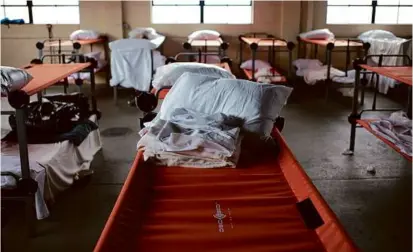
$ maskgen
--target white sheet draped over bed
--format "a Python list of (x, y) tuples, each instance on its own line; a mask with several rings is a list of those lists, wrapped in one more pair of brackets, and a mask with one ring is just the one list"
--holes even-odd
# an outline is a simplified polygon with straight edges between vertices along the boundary
[(109, 84), (113, 87), (118, 85), (127, 88), (133, 88), (140, 91), (149, 91), (152, 78), (152, 57), (153, 59), (153, 68), (154, 70), (165, 63), (165, 57), (158, 51), (153, 50), (157, 46), (151, 43), (151, 47), (145, 47), (145, 41), (136, 39), (126, 39), (113, 42), (119, 45), (111, 47), (111, 71), (112, 77)]
[[(31, 176), (38, 184), (38, 190), (35, 196), (36, 213), (38, 219), (43, 219), (49, 216), (49, 211), (45, 202), (48, 200), (54, 201), (57, 194), (65, 190), (72, 185), (77, 175), (81, 171), (89, 170), (92, 161), (94, 156), (101, 147), (101, 142), (99, 129), (91, 132), (83, 142), (78, 147), (68, 141), (49, 144), (32, 144), (28, 145)], [(3, 172), (8, 171), (21, 176), (20, 161), (18, 144), (11, 145), (6, 142), (2, 141), (1, 166)], [(10, 177), (1, 176), (1, 187), (11, 187), (15, 186), (15, 180)], [(91, 120), (96, 122), (96, 117), (92, 115)]]
[[(403, 45), (408, 41), (405, 39), (396, 37), (391, 39), (390, 38), (382, 39), (372, 38), (368, 38), (364, 39), (364, 42), (370, 42), (371, 46), (369, 50), (369, 55), (377, 55), (384, 54), (382, 55), (399, 54), (404, 54)], [(388, 92), (389, 88), (394, 88), (397, 83), (398, 82), (393, 79), (387, 77), (381, 76), (379, 77), (378, 90), (379, 92), (385, 94)], [(403, 58), (399, 57), (383, 57), (382, 65), (397, 66), (403, 65)], [(372, 57), (367, 63), (370, 65), (378, 65), (379, 57)], [(376, 83), (376, 79), (372, 80), (372, 84)], [(411, 50), (410, 55), (411, 57)]]

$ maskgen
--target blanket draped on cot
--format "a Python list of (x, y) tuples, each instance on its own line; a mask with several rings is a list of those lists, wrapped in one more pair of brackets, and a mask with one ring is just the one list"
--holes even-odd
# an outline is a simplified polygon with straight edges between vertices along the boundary
[(377, 121), (372, 121), (370, 124), (371, 128), (378, 134), (396, 145), (400, 149), (402, 153), (412, 156), (412, 120), (408, 119), (403, 112), (394, 112), (389, 118), (385, 118)]

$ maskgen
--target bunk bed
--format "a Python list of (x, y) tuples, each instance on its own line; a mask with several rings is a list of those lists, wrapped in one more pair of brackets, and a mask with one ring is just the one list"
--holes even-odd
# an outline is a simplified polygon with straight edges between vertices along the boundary
[[(404, 152), (394, 143), (375, 130), (371, 126), (371, 122), (377, 121), (379, 119), (374, 119), (362, 118), (362, 114), (365, 112), (385, 112), (398, 111), (402, 109), (378, 109), (373, 105), (372, 109), (367, 109), (359, 110), (356, 97), (358, 97), (359, 90), (361, 87), (361, 74), (365, 79), (367, 74), (375, 74), (395, 79), (395, 80), (408, 86), (409, 90), (408, 101), (405, 110), (407, 112), (407, 116), (411, 121), (412, 115), (412, 73), (411, 58), (407, 55), (370, 55), (363, 59), (358, 59), (353, 62), (356, 73), (356, 78), (354, 91), (352, 112), (348, 118), (351, 125), (350, 138), (350, 144), (349, 149), (342, 154), (347, 155), (353, 155), (354, 151), (356, 136), (356, 129), (361, 127), (364, 128), (396, 151), (408, 160), (412, 161), (412, 155)], [(407, 66), (371, 66), (366, 64), (367, 60), (373, 57), (402, 57), (406, 59), (411, 63)]]
[[(332, 53), (345, 53), (346, 57), (345, 64), (344, 76), (339, 77), (348, 77), (348, 72), (351, 61), (351, 53), (356, 52), (359, 57), (366, 56), (370, 47), (370, 44), (354, 38), (341, 38), (324, 40), (322, 39), (312, 39), (302, 38), (301, 36), (297, 36), (298, 46), (298, 57), (306, 57), (307, 53), (307, 45), (312, 46), (313, 58), (316, 59), (318, 58), (318, 51), (319, 47), (325, 47), (325, 59), (324, 63), (327, 67), (327, 71), (326, 78), (323, 82), (325, 83), (325, 99), (328, 100), (329, 90), (333, 83), (333, 78), (331, 77), (332, 59)], [(362, 89), (360, 105), (364, 105), (364, 89)], [(336, 83), (340, 86), (346, 87), (346, 84)], [(368, 83), (363, 83), (364, 86)]]
[[(106, 81), (109, 84), (110, 74), (110, 69), (108, 53), (109, 53), (108, 46), (108, 36), (101, 36), (95, 39), (79, 40), (47, 39), (36, 43), (36, 47), (38, 51), (37, 59), (43, 62), (46, 55), (54, 55), (54, 57), (50, 57), (50, 63), (56, 63), (81, 62), (80, 56), (87, 56), (94, 52), (94, 46), (100, 45), (103, 46), (103, 51), (104, 55), (103, 59), (96, 59), (98, 62), (97, 68), (95, 68), (95, 73), (105, 73)], [(87, 73), (81, 76), (79, 75), (72, 75), (67, 78), (74, 83), (80, 87), (83, 83), (83, 80), (87, 80), (90, 81), (90, 77)], [(80, 51), (83, 46), (89, 46), (90, 50), (90, 53), (81, 53)], [(75, 54), (78, 55), (76, 58)]]
[(216, 62), (212, 62), (209, 60), (211, 56), (215, 56), (221, 59), (226, 57), (226, 51), (229, 47), (229, 43), (225, 42), (221, 36), (217, 39), (190, 39), (183, 43), (183, 47), (186, 51), (179, 54), (189, 56), (188, 61), (197, 61), (201, 63), (218, 63)]
[[(240, 62), (241, 65), (243, 61), (243, 52), (244, 44), (248, 45), (251, 50), (252, 56), (252, 65), (251, 69), (242, 69), (245, 75), (248, 80), (256, 81), (257, 79), (255, 75), (257, 71), (255, 71), (256, 61), (257, 57), (257, 53), (263, 51), (258, 49), (261, 47), (266, 47), (268, 54), (268, 60), (271, 66), (271, 74), (267, 77), (279, 77), (278, 81), (270, 81), (273, 83), (287, 83), (288, 77), (291, 77), (292, 61), (292, 52), (295, 46), (293, 42), (287, 42), (286, 40), (274, 37), (275, 36), (265, 33), (247, 33), (239, 36), (240, 46), (239, 50)], [(288, 52), (289, 62), (288, 64), (287, 77), (280, 72), (283, 72), (276, 69), (276, 52)]]
[[(54, 145), (44, 148), (46, 144), (35, 145), (28, 145), (29, 140), (26, 130), (26, 118), (28, 106), (32, 95), (38, 94), (39, 102), (41, 102), (41, 92), (45, 89), (53, 85), (66, 78), (72, 74), (81, 71), (88, 71), (91, 75), (92, 112), (97, 110), (94, 95), (94, 68), (92, 63), (88, 62), (84, 63), (64, 64), (49, 64), (29, 65), (24, 68), (33, 78), (23, 89), (14, 91), (8, 92), (7, 96), (8, 102), (14, 110), (8, 111), (1, 111), (1, 115), (15, 115), (16, 121), (17, 145), (2, 140), (2, 156), (7, 157), (14, 156), (19, 162), (18, 166), (21, 171), (21, 177), (9, 172), (2, 172), (2, 176), (14, 177), (15, 183), (11, 187), (7, 186), (1, 189), (2, 197), (2, 201), (14, 200), (25, 202), (25, 208), (26, 220), (28, 223), (27, 230), (29, 234), (33, 234), (34, 230), (34, 221), (35, 219), (33, 207), (36, 202), (36, 213), (38, 220), (48, 216), (48, 211), (45, 201), (44, 194), (47, 189), (39, 187), (39, 185), (49, 183), (49, 185), (59, 182), (53, 181), (44, 182), (48, 167), (43, 167), (38, 160), (29, 160), (29, 157), (37, 156), (43, 159), (55, 153), (51, 160), (54, 160), (55, 169), (58, 166), (63, 169), (58, 171), (62, 176), (66, 176), (62, 181), (66, 179), (74, 173), (79, 171), (82, 168), (76, 162), (80, 160), (59, 160), (67, 155), (71, 155), (68, 148), (60, 148), (64, 145)], [(87, 136), (86, 141), (95, 141), (98, 146), (94, 146), (90, 153), (93, 156), (100, 147), (99, 132), (95, 130), (92, 135)], [(64, 171), (63, 164), (70, 161), (78, 170)], [(74, 155), (79, 151), (84, 154), (84, 149), (78, 148), (86, 148), (91, 143), (86, 143), (86, 146), (79, 145), (77, 149), (72, 147)], [(2, 171), (5, 171), (8, 164), (2, 159)], [(75, 145), (65, 140), (65, 147), (73, 146)], [(15, 162), (9, 165), (17, 165)], [(36, 152), (33, 156), (32, 151)]]

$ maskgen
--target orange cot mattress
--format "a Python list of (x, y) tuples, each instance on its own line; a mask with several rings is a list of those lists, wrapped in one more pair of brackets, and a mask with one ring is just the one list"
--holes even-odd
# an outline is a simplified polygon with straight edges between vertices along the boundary
[(223, 42), (224, 41), (220, 38), (216, 40), (191, 40), (187, 41), (192, 45), (190, 46), (201, 46), (216, 47), (220, 47)]
[(405, 67), (401, 66), (397, 67), (398, 66), (388, 67), (375, 67), (363, 64), (359, 66), (365, 69), (376, 73), (396, 80), (406, 84), (412, 86), (412, 68), (411, 66), (407, 66)]
[[(301, 167), (279, 133), (275, 131), (275, 136), (279, 141), (281, 151), (278, 157), (271, 153), (264, 153), (259, 157), (249, 155), (249, 149), (243, 148), (238, 168), (204, 169), (173, 167), (155, 167), (143, 161), (142, 153), (138, 153), (124, 186), (95, 248), (94, 252), (119, 251), (175, 251), (179, 252), (224, 251), (244, 252), (285, 251), (314, 251), (345, 252), (358, 251), (332, 211), (328, 206)], [(311, 199), (324, 224), (314, 229), (308, 228), (296, 204), (307, 199)]]
[(412, 157), (400, 151), (400, 149), (393, 143), (380, 135), (375, 131), (371, 128), (370, 123), (375, 119), (359, 119), (361, 120), (356, 120), (357, 123), (368, 131), (376, 137), (385, 143), (405, 158), (410, 161), (412, 161)]
[(259, 44), (257, 45), (260, 46), (272, 46), (283, 47), (287, 46), (287, 42), (282, 40), (276, 40), (269, 38), (255, 38), (245, 37), (241, 37), (241, 40), (249, 45), (250, 45), (253, 43)]
[[(347, 47), (348, 41), (346, 40), (339, 40), (341, 39), (335, 40), (322, 40), (310, 39), (300, 38), (300, 40), (305, 42), (322, 46), (327, 46), (328, 43), (333, 43), (335, 47)], [(354, 41), (350, 41), (349, 45), (352, 47), (362, 47), (363, 45), (363, 43)]]
[(77, 63), (73, 64), (48, 64), (30, 65), (23, 68), (34, 78), (21, 90), (26, 92), (28, 95), (32, 95), (48, 87), (69, 76), (74, 73), (78, 72), (90, 66), (90, 63)]
[[(158, 96), (159, 99), (164, 99), (169, 91), (169, 87), (168, 89), (165, 89), (161, 90)], [(214, 64), (212, 65), (216, 65), (221, 67), (230, 72), (231, 72), (231, 69), (229, 65), (227, 64), (229, 63), (219, 63), (218, 64)], [(158, 89), (153, 88), (151, 91), (152, 94), (156, 94), (157, 90)]]
[[(245, 72), (244, 73), (248, 80), (252, 80), (252, 70), (245, 69), (241, 69)], [(275, 75), (277, 76), (278, 74), (281, 78), (282, 79), (278, 82), (287, 82), (287, 78), (286, 80), (285, 76), (283, 76), (274, 69), (272, 70), (275, 71)]]
[[(60, 42), (60, 46), (62, 47), (69, 46), (73, 46), (73, 43), (77, 42), (81, 45), (85, 45), (103, 43), (105, 40), (102, 38), (97, 38), (99, 39), (83, 40), (61, 40)], [(43, 44), (46, 46), (58, 47), (59, 45), (59, 41), (47, 41)]]

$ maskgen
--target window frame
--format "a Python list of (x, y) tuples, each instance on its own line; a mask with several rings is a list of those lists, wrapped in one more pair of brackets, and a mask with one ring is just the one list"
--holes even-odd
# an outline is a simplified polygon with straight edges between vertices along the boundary
[(1, 4), (0, 7), (5, 7), (3, 8), (12, 7), (22, 7), (26, 6), (28, 8), (29, 18), (29, 22), (24, 24), (36, 24), (34, 23), (33, 22), (33, 7), (79, 7), (79, 2), (77, 5), (71, 4), (73, 5), (67, 4), (58, 4), (40, 5), (34, 5), (32, 0), (27, 0), (26, 3), (26, 5), (21, 5), (5, 4)]
[[(173, 6), (177, 7), (182, 6), (199, 6), (200, 8), (200, 22), (195, 24), (211, 24), (209, 23), (205, 23), (204, 20), (204, 15), (205, 9), (204, 11), (205, 6), (208, 7), (212, 6), (225, 7), (229, 7), (246, 6), (250, 6), (251, 8), (251, 12), (253, 11), (253, 7), (252, 9), (253, 4), (253, 0), (249, 0), (249, 4), (205, 4), (205, 0), (199, 0), (199, 4), (198, 5), (194, 4), (156, 4), (155, 5), (154, 0), (151, 0), (151, 12), (154, 5), (155, 6)], [(251, 25), (253, 21), (254, 20), (251, 20)], [(254, 13), (251, 13), (251, 17), (253, 14)], [(151, 15), (151, 19), (152, 21), (152, 17)]]
[[(365, 4), (363, 5), (348, 4), (346, 5), (342, 4), (340, 5), (334, 5), (328, 4), (328, 0), (327, 3), (327, 10), (328, 12), (328, 7), (332, 6), (339, 7), (372, 7), (372, 12), (371, 23), (369, 24), (377, 24), (375, 23), (376, 17), (376, 9), (378, 6), (381, 7), (398, 7), (396, 8), (405, 7), (410, 7), (413, 5), (400, 4), (400, 0), (398, 5), (390, 5), (386, 4), (382, 5), (381, 4), (379, 5), (377, 0), (372, 0), (370, 5)], [(393, 23), (395, 24), (390, 24), (393, 25), (401, 25), (403, 24)], [(333, 24), (328, 24), (331, 25), (335, 25)], [(339, 24), (342, 25), (346, 25), (344, 24)], [(326, 22), (328, 25), (327, 21), (326, 19)]]

